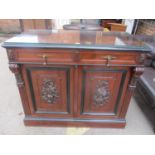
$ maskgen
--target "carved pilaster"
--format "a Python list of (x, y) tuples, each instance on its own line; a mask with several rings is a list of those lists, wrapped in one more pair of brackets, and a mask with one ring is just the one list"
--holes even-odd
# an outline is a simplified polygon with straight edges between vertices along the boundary
[(134, 90), (136, 88), (136, 84), (138, 79), (140, 76), (141, 75), (142, 75), (144, 71), (144, 67), (136, 67), (135, 69), (134, 67), (133, 75), (129, 85), (129, 89), (132, 90)]
[(10, 70), (14, 73), (16, 78), (18, 88), (19, 87), (23, 87), (24, 83), (24, 82), (21, 75), (21, 71), (19, 70), (21, 70), (19, 65), (17, 64), (9, 64), (9, 66)]
[(21, 98), (24, 109), (25, 115), (29, 115), (31, 113), (30, 110), (28, 103), (28, 99), (26, 90), (24, 84), (24, 82), (22, 78), (21, 71), (21, 66), (17, 64), (9, 64), (9, 66), (10, 70), (14, 73), (16, 78), (17, 84)]
[(136, 85), (137, 81), (140, 76), (144, 71), (144, 67), (137, 67), (135, 68), (134, 68), (133, 72), (132, 77), (128, 86), (128, 88), (125, 94), (124, 103), (126, 103), (122, 108), (121, 112), (120, 117), (124, 118), (126, 114), (130, 101), (131, 97), (133, 94), (136, 87)]

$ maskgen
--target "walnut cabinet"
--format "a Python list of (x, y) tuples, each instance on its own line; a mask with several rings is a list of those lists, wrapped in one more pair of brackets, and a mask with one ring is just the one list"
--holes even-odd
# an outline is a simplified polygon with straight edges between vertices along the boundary
[(54, 47), (36, 46), (36, 44), (20, 44), (7, 42), (2, 45), (7, 48), (7, 52), (9, 60), (9, 66), (11, 70), (15, 75), (21, 98), (25, 114), (25, 118), (24, 121), (25, 125), (36, 125), (59, 126), (70, 126), (109, 127), (116, 127), (120, 128), (126, 125), (125, 117), (131, 97), (134, 91), (138, 77), (143, 73), (143, 65), (145, 58), (145, 52), (143, 51), (129, 50), (131, 51), (115, 49), (104, 49), (77, 48), (79, 46), (69, 48), (63, 47), (65, 48)]

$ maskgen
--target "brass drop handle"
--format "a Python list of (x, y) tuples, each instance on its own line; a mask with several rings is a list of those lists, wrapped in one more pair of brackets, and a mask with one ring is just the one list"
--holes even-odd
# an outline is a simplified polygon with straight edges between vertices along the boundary
[(47, 62), (48, 56), (44, 54), (42, 55), (38, 55), (42, 57), (44, 61), (43, 64), (43, 65), (47, 65)]
[(111, 65), (109, 64), (112, 59), (116, 59), (116, 57), (111, 55), (107, 55), (102, 57), (107, 60), (107, 61), (106, 65), (109, 66)]

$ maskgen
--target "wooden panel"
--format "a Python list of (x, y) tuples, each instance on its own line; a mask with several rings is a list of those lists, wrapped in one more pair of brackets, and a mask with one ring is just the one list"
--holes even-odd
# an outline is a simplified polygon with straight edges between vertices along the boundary
[(72, 78), (73, 72), (71, 67), (52, 66), (52, 67), (32, 66), (26, 66), (28, 67), (24, 67), (23, 71), (25, 76), (25, 80), (27, 83), (27, 90), (28, 92), (30, 105), (32, 114), (35, 116), (45, 116), (52, 117), (71, 116), (73, 111), (72, 112), (73, 97), (72, 92), (73, 94), (73, 88), (72, 90), (73, 85), (72, 82), (73, 82)]
[(22, 30), (23, 31), (27, 31), (31, 29), (51, 29), (52, 27), (52, 22), (48, 19), (21, 19), (20, 22)]
[(127, 27), (126, 25), (122, 24), (110, 23), (110, 30), (112, 31), (125, 32)]
[(79, 100), (79, 113), (80, 117), (89, 118), (114, 118), (118, 117), (118, 114), (120, 110), (120, 108), (122, 104), (123, 95), (123, 91), (125, 91), (127, 84), (126, 78), (128, 70), (128, 68), (112, 68), (86, 67), (82, 67), (80, 73), (81, 71), (81, 76), (80, 74), (81, 79), (80, 83), (81, 95), (79, 95), (80, 99)]
[(22, 31), (26, 31), (30, 29), (34, 29), (34, 25), (33, 20), (29, 19), (24, 19), (26, 20), (20, 20)]
[(46, 24), (44, 19), (35, 19), (34, 23), (35, 29), (46, 29)]

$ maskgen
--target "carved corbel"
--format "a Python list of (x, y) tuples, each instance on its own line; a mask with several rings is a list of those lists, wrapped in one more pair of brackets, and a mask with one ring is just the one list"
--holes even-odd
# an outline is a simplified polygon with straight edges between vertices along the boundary
[(138, 78), (142, 75), (144, 71), (144, 67), (136, 67), (135, 69), (134, 67), (133, 74), (133, 75), (129, 85), (129, 89), (132, 90), (134, 90), (136, 88), (136, 84), (138, 80)]
[(10, 61), (14, 61), (15, 59), (15, 55), (12, 49), (7, 49), (7, 54)]
[(146, 58), (146, 54), (142, 53), (139, 58), (139, 61), (137, 61), (141, 64), (144, 64)]
[(21, 68), (20, 70), (20, 65), (16, 64), (9, 64), (9, 66), (10, 70), (14, 73), (16, 78), (18, 88), (19, 87), (23, 87), (24, 83), (24, 82), (21, 75), (21, 70), (20, 72)]

